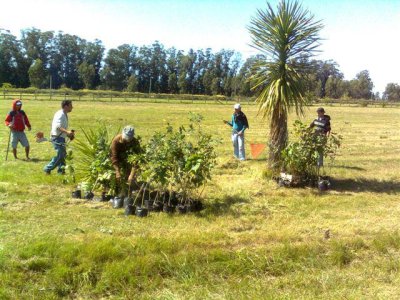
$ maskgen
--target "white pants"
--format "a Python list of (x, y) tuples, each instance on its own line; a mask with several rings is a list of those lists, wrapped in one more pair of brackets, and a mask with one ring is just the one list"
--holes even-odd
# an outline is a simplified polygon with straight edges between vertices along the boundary
[(245, 160), (245, 156), (244, 137), (244, 132), (240, 137), (237, 133), (233, 133), (232, 136), (232, 141), (234, 149), (234, 156), (237, 158), (241, 160)]

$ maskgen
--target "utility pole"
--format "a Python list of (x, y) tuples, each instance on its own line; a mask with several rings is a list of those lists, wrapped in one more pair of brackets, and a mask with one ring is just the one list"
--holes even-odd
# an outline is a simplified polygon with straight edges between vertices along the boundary
[(149, 95), (151, 92), (152, 82), (152, 78), (150, 76), (150, 80), (149, 91)]
[(52, 98), (52, 75), (50, 75), (50, 101)]

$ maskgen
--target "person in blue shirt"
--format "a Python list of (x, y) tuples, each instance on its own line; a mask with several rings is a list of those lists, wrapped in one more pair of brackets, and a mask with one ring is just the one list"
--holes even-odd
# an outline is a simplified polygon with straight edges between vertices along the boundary
[(241, 105), (238, 103), (234, 105), (234, 112), (232, 116), (231, 122), (224, 120), (223, 122), (228, 125), (232, 127), (232, 141), (234, 149), (234, 156), (242, 161), (245, 160), (245, 155), (244, 134), (245, 130), (249, 128), (248, 120), (245, 114), (241, 110)]

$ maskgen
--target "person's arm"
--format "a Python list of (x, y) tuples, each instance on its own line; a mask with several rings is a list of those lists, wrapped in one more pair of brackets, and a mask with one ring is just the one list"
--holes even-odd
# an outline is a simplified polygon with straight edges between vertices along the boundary
[(243, 135), (245, 130), (248, 128), (244, 125), (241, 131), (238, 132), (238, 135)]
[(26, 114), (24, 114), (24, 120), (25, 124), (30, 132), (31, 129), (31, 125), (28, 118)]
[(8, 114), (7, 115), (5, 121), (5, 125), (11, 128), (12, 128), (12, 117), (10, 113)]
[(223, 121), (224, 123), (232, 127), (233, 127), (233, 115), (231, 121), (231, 122), (224, 120)]
[(117, 138), (114, 138), (111, 145), (111, 159), (112, 165), (115, 171), (117, 180), (120, 180), (121, 176), (119, 165), (118, 153), (117, 144), (118, 141)]

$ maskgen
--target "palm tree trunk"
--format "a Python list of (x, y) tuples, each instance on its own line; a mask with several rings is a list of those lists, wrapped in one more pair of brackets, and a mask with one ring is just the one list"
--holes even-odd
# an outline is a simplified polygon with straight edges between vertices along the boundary
[(286, 147), (288, 138), (287, 117), (287, 112), (285, 111), (283, 112), (278, 109), (274, 109), (272, 115), (270, 126), (270, 130), (269, 157), (268, 162), (270, 170), (279, 171), (282, 165), (281, 162), (281, 154), (282, 150)]

